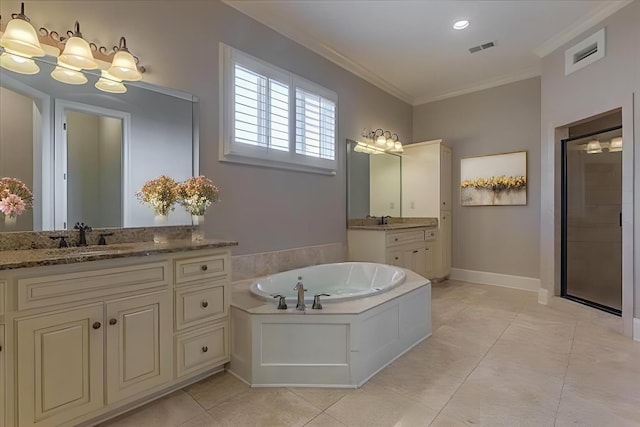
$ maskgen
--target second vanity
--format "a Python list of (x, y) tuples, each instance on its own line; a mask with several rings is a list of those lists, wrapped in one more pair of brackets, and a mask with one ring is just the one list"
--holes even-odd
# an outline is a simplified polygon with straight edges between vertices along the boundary
[(237, 242), (217, 240), (194, 242), (184, 240), (157, 245), (150, 242), (119, 244), (105, 247), (64, 249), (44, 249), (0, 252), (0, 426), (65, 426), (88, 425), (140, 405), (222, 369), (229, 360), (230, 247)]

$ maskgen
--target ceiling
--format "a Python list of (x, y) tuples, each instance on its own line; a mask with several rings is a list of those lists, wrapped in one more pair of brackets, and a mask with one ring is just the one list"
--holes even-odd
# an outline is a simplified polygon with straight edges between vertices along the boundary
[[(541, 58), (633, 1), (527, 0), (470, 1), (463, 0), (222, 0), (227, 4), (327, 58), (390, 93), (414, 105), (442, 99), (540, 75)], [(473, 54), (468, 51), (471, 47), (493, 41), (497, 46)], [(461, 18), (471, 21), (467, 29), (459, 31), (452, 28), (452, 24)]]

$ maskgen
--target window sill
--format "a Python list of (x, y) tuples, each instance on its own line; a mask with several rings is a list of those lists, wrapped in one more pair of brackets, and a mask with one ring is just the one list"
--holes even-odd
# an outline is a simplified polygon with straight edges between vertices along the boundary
[(234, 154), (221, 154), (218, 159), (222, 162), (234, 163), (267, 168), (317, 174), (331, 176), (336, 176), (336, 171), (332, 168), (326, 168), (300, 164), (280, 162), (272, 160), (262, 159)]

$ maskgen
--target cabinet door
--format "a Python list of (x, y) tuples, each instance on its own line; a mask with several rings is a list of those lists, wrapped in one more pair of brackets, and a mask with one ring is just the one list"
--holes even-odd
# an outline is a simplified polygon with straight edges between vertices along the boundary
[(103, 406), (103, 366), (104, 346), (103, 307), (101, 303), (68, 311), (49, 314), (17, 321), (17, 345), (18, 423), (21, 427), (30, 426), (56, 426), (67, 423), (74, 418), (86, 414)]
[(172, 365), (172, 350), (171, 346), (172, 326), (172, 315), (170, 294), (168, 290), (149, 294), (112, 301), (106, 304), (107, 322), (107, 360), (106, 364), (107, 402), (109, 404), (162, 384), (171, 379)]
[(440, 150), (441, 150), (440, 165), (440, 210), (451, 210), (452, 196), (452, 172), (451, 168), (452, 162), (452, 153), (451, 148), (441, 145)]
[(424, 250), (424, 264), (425, 262), (424, 272), (423, 276), (430, 279), (435, 277), (436, 273), (435, 268), (435, 253), (436, 243), (428, 243)]
[(389, 251), (387, 254), (387, 264), (405, 268), (406, 266), (405, 267), (404, 251), (402, 250), (395, 250), (393, 251)]
[(441, 224), (440, 228), (441, 250), (442, 251), (441, 255), (442, 259), (440, 276), (444, 277), (449, 275), (451, 270), (452, 254), (452, 216), (450, 212), (444, 211), (446, 212), (441, 212), (440, 218)]
[(0, 324), (0, 427), (4, 427), (5, 425), (6, 404), (5, 400), (6, 376), (6, 349), (4, 333), (4, 326)]

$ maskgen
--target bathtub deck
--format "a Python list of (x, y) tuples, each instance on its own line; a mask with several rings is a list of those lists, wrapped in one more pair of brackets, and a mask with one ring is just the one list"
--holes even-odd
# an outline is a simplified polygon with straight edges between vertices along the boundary
[(407, 277), (404, 283), (384, 293), (360, 299), (331, 303), (323, 303), (323, 310), (312, 310), (309, 305), (305, 312), (297, 311), (291, 304), (289, 310), (277, 310), (275, 302), (267, 302), (254, 296), (249, 291), (250, 281), (234, 284), (231, 305), (231, 372), (254, 387), (284, 386), (323, 387), (359, 387), (381, 369), (415, 345), (431, 335), (431, 286), (429, 281), (407, 270)]

